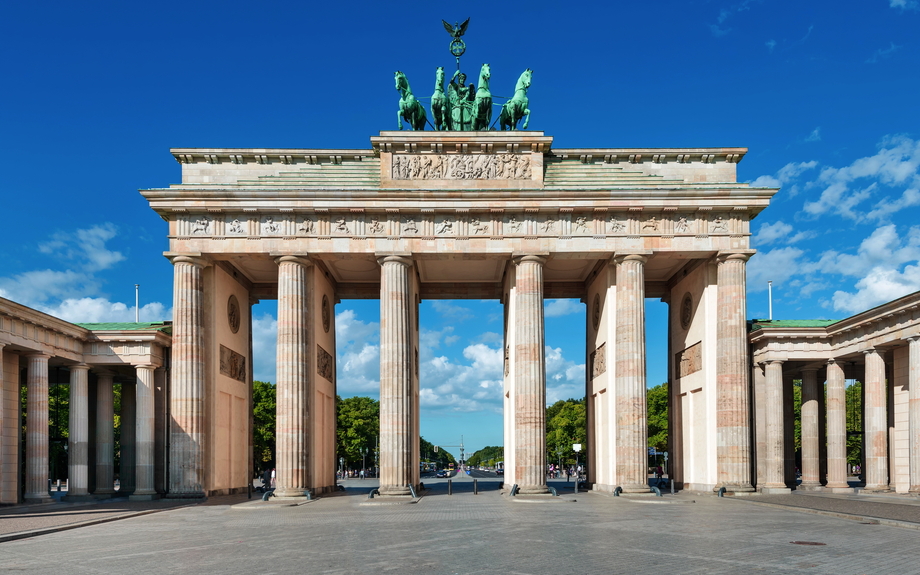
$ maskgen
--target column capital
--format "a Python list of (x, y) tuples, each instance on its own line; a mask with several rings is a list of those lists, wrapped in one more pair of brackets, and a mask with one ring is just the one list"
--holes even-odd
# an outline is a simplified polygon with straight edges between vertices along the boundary
[(206, 258), (202, 257), (200, 253), (175, 253), (167, 252), (163, 254), (174, 266), (181, 263), (195, 266), (201, 268), (207, 267), (210, 263)]
[(39, 358), (43, 358), (46, 360), (51, 359), (52, 355), (47, 353), (41, 352), (31, 352), (29, 353), (23, 354), (25, 358), (30, 359), (34, 358), (38, 359)]
[(140, 364), (136, 364), (133, 366), (136, 370), (140, 369), (144, 369), (147, 370), (154, 371), (158, 366), (152, 363), (144, 363)]
[(80, 364), (76, 364), (69, 366), (70, 371), (77, 370), (83, 370), (88, 371), (92, 368), (88, 364), (82, 363), (78, 363)]
[(819, 371), (819, 367), (812, 366), (808, 366), (800, 369), (801, 372), (815, 372)]
[(839, 364), (841, 368), (844, 366), (845, 362), (843, 362), (835, 358), (829, 358), (826, 362), (827, 365), (835, 365)]
[[(913, 342), (920, 341), (920, 334), (913, 334), (915, 335), (906, 336), (901, 339), (909, 342)], [(0, 344), (0, 348), (2, 348), (3, 344)]]
[(778, 359), (767, 359), (762, 362), (765, 365), (769, 365), (776, 364), (781, 365), (786, 362), (784, 361), (786, 360)]
[(720, 264), (729, 261), (734, 261), (747, 262), (755, 252), (755, 250), (747, 250), (736, 252), (725, 251), (719, 252), (716, 256), (716, 261)]
[(626, 253), (622, 254), (617, 254), (613, 256), (612, 261), (617, 265), (629, 261), (633, 261), (638, 262), (644, 264), (648, 261), (648, 255), (635, 253)]
[(309, 267), (313, 265), (313, 263), (309, 256), (288, 254), (289, 255), (278, 255), (273, 259), (277, 265), (281, 265), (283, 263), (294, 263), (305, 267)]
[(547, 255), (543, 254), (521, 254), (513, 256), (512, 260), (515, 265), (520, 265), (523, 263), (535, 263), (541, 265), (545, 265), (548, 259)]
[(413, 265), (414, 261), (409, 254), (376, 254), (378, 263), (381, 267), (386, 263), (397, 263), (409, 267)]

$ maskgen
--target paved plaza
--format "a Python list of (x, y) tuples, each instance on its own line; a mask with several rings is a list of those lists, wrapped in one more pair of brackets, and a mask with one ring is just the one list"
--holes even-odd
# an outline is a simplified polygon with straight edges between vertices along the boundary
[[(206, 503), (0, 543), (0, 572), (33, 573), (249, 573), (411, 573), (454, 574), (458, 573), (571, 574), (606, 573), (888, 573), (897, 574), (920, 573), (920, 508), (909, 498), (900, 504), (880, 503), (881, 498), (865, 498), (863, 511), (885, 515), (885, 507), (905, 513), (898, 526), (830, 515), (833, 510), (818, 514), (762, 502), (789, 504), (776, 497), (725, 498), (687, 493), (650, 499), (617, 498), (593, 493), (572, 495), (570, 483), (553, 502), (513, 500), (499, 494), (496, 479), (480, 478), (478, 495), (473, 493), (471, 477), (453, 479), (453, 495), (448, 495), (447, 480), (426, 480), (427, 493), (414, 505), (367, 505), (366, 493), (377, 483), (373, 480), (348, 480), (346, 492), (297, 506), (267, 504), (242, 497), (213, 498)], [(834, 498), (792, 494), (794, 500), (830, 502), (843, 516), (855, 497)], [(48, 516), (36, 505), (28, 515)], [(0, 524), (7, 523), (9, 509), (0, 514)], [(796, 541), (824, 545), (800, 545)]]

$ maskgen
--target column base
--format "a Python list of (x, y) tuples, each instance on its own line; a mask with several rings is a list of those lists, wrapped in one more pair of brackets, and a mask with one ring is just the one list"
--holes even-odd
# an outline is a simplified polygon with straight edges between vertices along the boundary
[(911, 495), (916, 496), (920, 496), (920, 486), (911, 486), (908, 491), (908, 494)]
[(824, 486), (819, 482), (803, 482), (796, 488), (804, 491), (824, 491)]
[(412, 496), (412, 493), (408, 486), (394, 485), (383, 485), (378, 490), (380, 496), (396, 496), (401, 497)]
[(97, 500), (94, 496), (87, 493), (82, 494), (69, 494), (62, 497), (61, 500), (64, 502), (87, 502)]
[(719, 485), (717, 484), (713, 489), (714, 492), (718, 492), (722, 488), (724, 487), (727, 493), (751, 493), (755, 492), (755, 488), (751, 485), (743, 484), (723, 484)]
[(886, 485), (878, 485), (868, 486), (868, 485), (860, 490), (860, 492), (869, 493), (887, 493), (891, 491), (890, 486)]
[(766, 495), (785, 494), (791, 494), (792, 490), (790, 488), (783, 485), (768, 485), (761, 488), (761, 493)]
[(51, 503), (57, 500), (46, 493), (26, 494), (22, 500), (26, 503), (32, 504)]
[(523, 486), (519, 486), (517, 493), (523, 495), (534, 495), (545, 494), (549, 493), (549, 488), (545, 485), (525, 485)]
[(206, 494), (202, 491), (200, 492), (169, 493), (164, 494), (163, 497), (165, 499), (197, 499), (202, 500), (207, 498)]
[(101, 500), (107, 499), (115, 497), (116, 493), (113, 489), (113, 491), (102, 491), (104, 492), (97, 491), (91, 494), (94, 499)]
[(857, 491), (853, 488), (848, 486), (846, 487), (833, 487), (829, 485), (825, 487), (825, 492), (837, 494), (852, 494)]
[(623, 493), (629, 494), (632, 493), (647, 493), (652, 491), (648, 484), (620, 484), (622, 494)]
[(160, 499), (160, 495), (155, 492), (139, 492), (130, 495), (128, 499), (131, 501), (152, 501)]
[(308, 489), (304, 488), (277, 488), (273, 493), (275, 497), (290, 499), (291, 498), (306, 498)]

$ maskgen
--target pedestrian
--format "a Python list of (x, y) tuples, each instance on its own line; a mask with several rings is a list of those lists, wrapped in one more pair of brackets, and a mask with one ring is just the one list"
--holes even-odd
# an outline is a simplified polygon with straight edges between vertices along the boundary
[(662, 482), (663, 474), (663, 470), (660, 464), (656, 467), (655, 473), (656, 481), (656, 486), (660, 487)]
[(269, 489), (271, 485), (272, 475), (272, 469), (267, 467), (266, 468), (262, 477), (262, 487), (265, 489)]
[(270, 485), (272, 489), (276, 488), (276, 469), (273, 467), (271, 470), (270, 481)]
[(360, 471), (360, 479), (362, 479), (362, 481), (365, 477), (365, 470), (362, 468)]

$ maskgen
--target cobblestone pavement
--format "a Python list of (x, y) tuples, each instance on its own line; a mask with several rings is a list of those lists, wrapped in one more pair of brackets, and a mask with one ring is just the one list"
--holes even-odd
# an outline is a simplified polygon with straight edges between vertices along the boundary
[[(0, 572), (98, 574), (167, 572), (190, 573), (312, 573), (335, 574), (368, 573), (487, 573), (536, 574), (639, 573), (772, 573), (899, 574), (920, 573), (920, 548), (917, 530), (881, 525), (716, 497), (685, 494), (642, 500), (609, 497), (596, 494), (567, 495), (549, 502), (527, 502), (499, 496), (496, 482), (480, 481), (480, 494), (473, 495), (470, 479), (454, 481), (454, 495), (447, 495), (446, 482), (426, 481), (429, 490), (416, 505), (367, 505), (366, 493), (375, 482), (346, 482), (349, 491), (296, 507), (265, 504), (240, 497), (214, 498), (207, 503), (0, 544)], [(798, 545), (794, 541), (820, 543), (825, 545)]]

